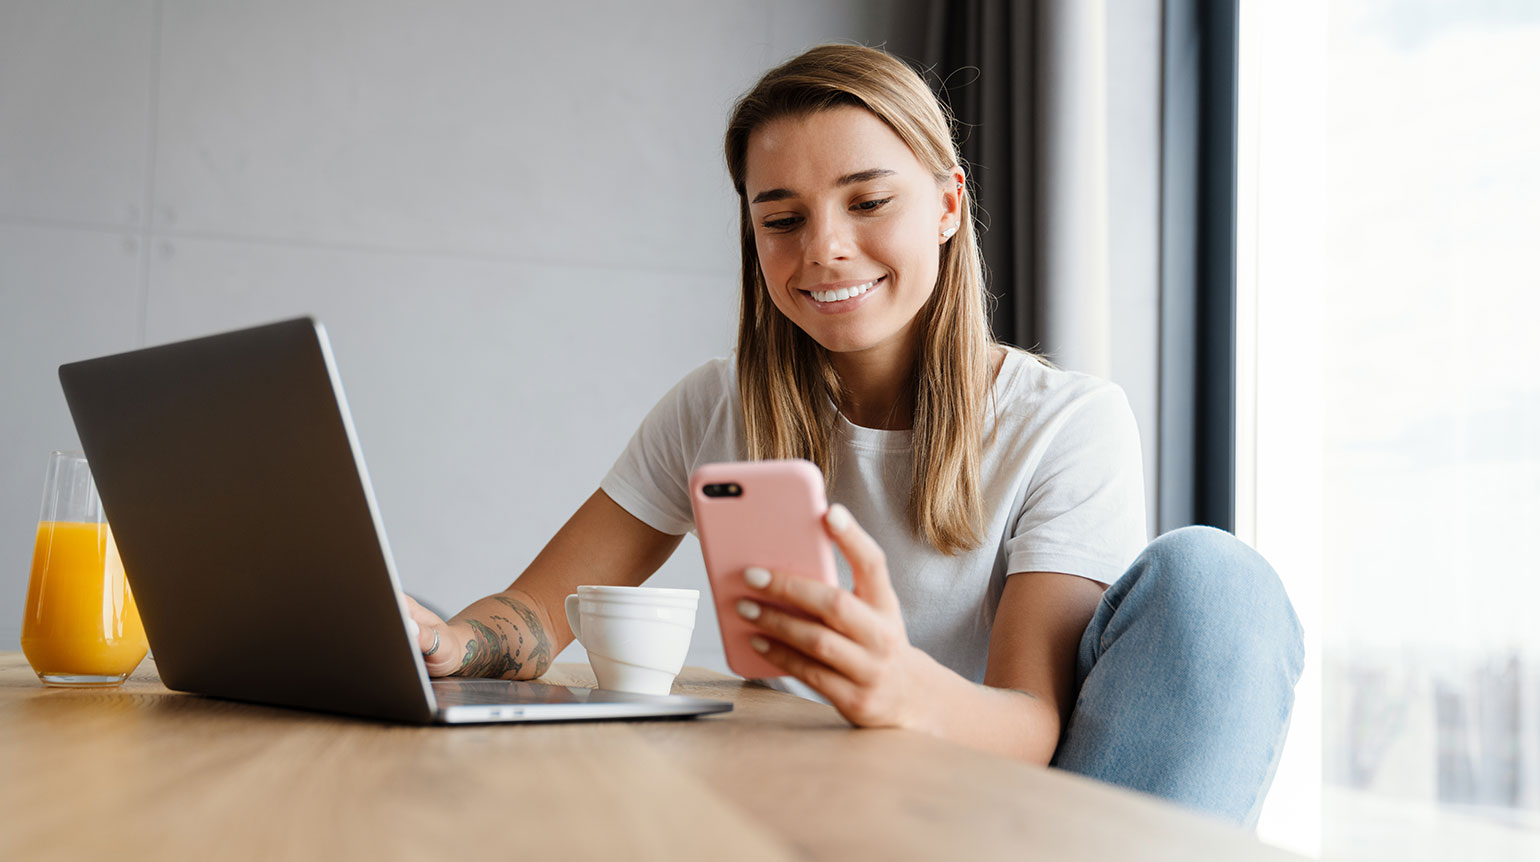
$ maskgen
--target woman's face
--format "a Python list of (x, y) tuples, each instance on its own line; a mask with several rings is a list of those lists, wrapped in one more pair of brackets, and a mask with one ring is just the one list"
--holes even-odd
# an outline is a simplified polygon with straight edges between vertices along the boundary
[(962, 171), (956, 167), (948, 183), (938, 183), (895, 132), (868, 110), (849, 106), (771, 121), (753, 132), (747, 142), (745, 185), (762, 272), (772, 301), (789, 319), (830, 352), (906, 361), (912, 346), (912, 322), (936, 286), (943, 229), (957, 226)]

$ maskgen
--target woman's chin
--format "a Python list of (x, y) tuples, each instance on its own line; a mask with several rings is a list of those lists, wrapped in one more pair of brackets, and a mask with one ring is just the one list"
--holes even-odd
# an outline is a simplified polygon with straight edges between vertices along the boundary
[(847, 332), (812, 331), (804, 330), (818, 345), (831, 354), (841, 354), (860, 353), (870, 349), (874, 344), (872, 339), (864, 338), (860, 334)]
[(818, 332), (808, 332), (809, 336), (829, 353), (836, 356), (847, 356), (870, 355), (897, 346), (898, 333), (878, 334), (865, 330), (845, 329), (833, 331), (825, 329)]

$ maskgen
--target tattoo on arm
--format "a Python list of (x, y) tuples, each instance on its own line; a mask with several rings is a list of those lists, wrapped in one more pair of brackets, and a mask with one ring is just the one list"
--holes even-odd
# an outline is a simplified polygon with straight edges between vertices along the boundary
[(547, 671), (554, 658), (550, 637), (533, 609), (521, 602), (503, 595), (494, 597), (514, 611), (522, 623), (515, 629), (519, 635), (519, 642), (515, 657), (519, 659), (519, 668), (530, 668), (529, 678), (538, 677)]
[(468, 621), (473, 633), (465, 645), (465, 653), (460, 666), (452, 675), (466, 677), (496, 677), (531, 678), (540, 676), (548, 669), (553, 657), (549, 636), (533, 610), (517, 600), (499, 594), (493, 597), (514, 611), (519, 619), (517, 624), (503, 615), (492, 615), (491, 620), (496, 626), (474, 619)]

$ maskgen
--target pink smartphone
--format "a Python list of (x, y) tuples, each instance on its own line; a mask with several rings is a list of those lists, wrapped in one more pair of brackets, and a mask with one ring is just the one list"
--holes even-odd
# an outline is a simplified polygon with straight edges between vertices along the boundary
[(748, 641), (755, 629), (737, 614), (736, 603), (750, 594), (742, 576), (746, 567), (757, 567), (812, 578), (832, 586), (838, 584), (832, 545), (821, 520), (827, 509), (822, 473), (807, 460), (769, 460), (756, 462), (733, 462), (701, 465), (691, 476), (691, 502), (729, 668), (747, 678), (778, 677), (786, 673), (753, 650)]

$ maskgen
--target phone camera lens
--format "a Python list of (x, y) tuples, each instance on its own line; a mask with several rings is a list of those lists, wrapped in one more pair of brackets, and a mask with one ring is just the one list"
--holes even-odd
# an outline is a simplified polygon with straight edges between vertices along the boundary
[(712, 483), (702, 486), (702, 493), (708, 497), (739, 497), (742, 493), (742, 487), (736, 483)]

